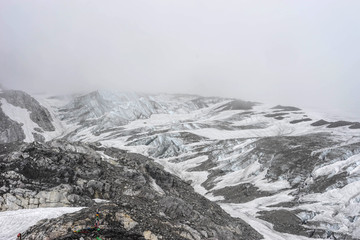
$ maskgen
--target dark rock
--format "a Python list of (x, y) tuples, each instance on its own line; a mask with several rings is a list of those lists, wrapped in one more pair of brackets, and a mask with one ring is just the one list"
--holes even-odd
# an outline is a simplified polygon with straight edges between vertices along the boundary
[(14, 121), (7, 116), (6, 116), (1, 107), (1, 101), (0, 104), (0, 143), (5, 143), (23, 141), (26, 137), (22, 128), (21, 124), (15, 121)]
[(351, 129), (360, 129), (360, 123), (358, 122), (354, 123), (348, 128)]
[[(99, 145), (79, 143), (70, 143), (63, 141), (53, 141), (42, 144), (36, 143), (22, 145), (19, 152), (12, 152), (13, 148), (3, 155), (0, 168), (4, 174), (0, 174), (0, 184), (11, 188), (3, 188), (0, 192), (0, 206), (2, 210), (26, 208), (67, 206), (81, 206), (88, 207), (79, 212), (69, 214), (50, 220), (44, 220), (32, 227), (23, 235), (25, 239), (41, 238), (60, 239), (76, 239), (80, 236), (93, 237), (97, 234), (104, 239), (157, 239), (201, 239), (258, 239), (262, 237), (242, 220), (232, 218), (216, 204), (194, 192), (189, 184), (163, 170), (161, 166), (155, 163), (150, 159), (139, 154), (133, 154), (114, 148), (104, 148)], [(72, 231), (78, 229), (84, 229), (91, 227), (97, 207), (101, 215), (101, 231), (80, 235)], [(93, 198), (105, 199), (111, 202), (98, 204), (94, 203)], [(101, 151), (113, 158), (103, 159), (96, 151)], [(21, 157), (13, 158), (14, 153)]]
[(284, 111), (300, 111), (301, 109), (296, 107), (288, 106), (277, 105), (277, 106), (271, 108), (274, 109), (278, 109)]
[(266, 117), (270, 117), (274, 118), (284, 116), (290, 114), (288, 113), (275, 113), (273, 114), (267, 114), (263, 115)]
[(289, 211), (283, 210), (275, 210), (273, 211), (263, 211), (258, 213), (260, 214), (259, 218), (269, 222), (273, 224), (274, 225), (273, 227), (275, 231), (305, 236), (310, 236), (311, 234), (310, 230), (302, 226), (302, 222), (300, 218), (298, 217), (293, 213)]
[(215, 109), (216, 110), (226, 111), (227, 110), (248, 110), (253, 109), (251, 108), (257, 104), (255, 103), (246, 101), (238, 100), (234, 100), (221, 106)]
[(41, 106), (39, 102), (25, 92), (14, 90), (7, 90), (0, 93), (0, 97), (4, 98), (12, 105), (26, 109), (30, 112), (30, 117), (32, 121), (36, 123), (45, 131), (54, 131), (55, 129), (52, 123), (52, 118), (49, 112), (45, 107)]
[(41, 142), (45, 142), (45, 137), (40, 134), (34, 132), (32, 133), (35, 140), (36, 141)]
[(232, 203), (243, 203), (248, 202), (260, 197), (270, 196), (273, 194), (269, 192), (261, 191), (256, 187), (253, 185), (249, 183), (244, 183), (246, 184), (240, 184), (235, 186), (227, 187), (220, 189), (212, 191), (213, 195), (216, 196), (224, 196), (225, 200), (221, 201), (223, 202)]
[(333, 122), (328, 125), (327, 128), (335, 128), (344, 126), (348, 126), (353, 124), (352, 122), (344, 121), (335, 121), (337, 122)]
[(299, 119), (291, 121), (289, 122), (292, 124), (296, 124), (302, 122), (312, 121), (312, 119), (308, 118), (302, 118), (304, 119)]
[(319, 120), (311, 124), (311, 126), (321, 126), (326, 125), (331, 123), (326, 121), (322, 119), (320, 120)]

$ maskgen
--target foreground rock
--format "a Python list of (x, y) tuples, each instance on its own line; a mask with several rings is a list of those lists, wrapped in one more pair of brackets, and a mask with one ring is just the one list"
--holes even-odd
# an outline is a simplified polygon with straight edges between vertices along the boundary
[[(45, 220), (30, 228), (24, 235), (24, 239), (90, 239), (97, 237), (103, 239), (261, 239), (260, 235), (249, 226), (241, 220), (232, 218), (218, 206), (193, 191), (190, 185), (163, 170), (150, 159), (138, 154), (130, 154), (114, 148), (103, 148), (98, 146), (79, 143), (69, 143), (62, 141), (54, 141), (44, 144), (35, 143), (18, 146), (3, 145), (1, 149), (9, 149), (10, 153), (2, 152), (0, 164), (1, 173), (0, 180), (0, 207), (2, 211), (26, 208), (69, 206), (81, 206), (88, 207), (81, 211), (50, 220)], [(95, 215), (97, 208), (99, 212), (100, 224), (100, 230), (95, 232), (79, 233), (73, 233), (74, 230), (86, 229), (94, 225)], [(97, 203), (92, 199), (104, 199), (108, 202)]]

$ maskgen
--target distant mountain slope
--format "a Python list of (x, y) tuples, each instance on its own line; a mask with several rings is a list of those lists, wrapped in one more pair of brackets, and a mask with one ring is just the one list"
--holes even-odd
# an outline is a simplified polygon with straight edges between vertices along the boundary
[[(34, 143), (13, 147), (9, 146), (6, 154), (1, 156), (0, 167), (3, 171), (0, 176), (0, 210), (13, 210), (25, 208), (64, 207), (87, 207), (79, 212), (40, 222), (23, 234), (23, 239), (78, 239), (82, 236), (86, 239), (94, 235), (87, 229), (93, 227), (96, 211), (100, 216), (100, 230), (94, 233), (102, 239), (234, 239), (254, 240), (262, 238), (259, 234), (243, 221), (234, 219), (224, 212), (219, 206), (193, 191), (190, 185), (178, 178), (164, 171), (160, 165), (155, 163), (150, 159), (138, 154), (133, 154), (113, 148), (109, 148), (81, 143), (71, 143), (64, 141), (51, 141), (44, 144)], [(73, 232), (83, 229), (79, 234)], [(150, 234), (153, 238), (145, 238)], [(101, 201), (92, 199), (107, 199)]]
[(39, 102), (29, 95), (21, 91), (6, 90), (1, 92), (0, 93), (1, 106), (0, 113), (0, 122), (1, 120), (0, 129), (0, 141), (4, 143), (16, 141), (22, 141), (24, 140), (29, 142), (34, 141), (45, 141), (44, 132), (52, 132), (56, 130), (52, 123), (53, 120), (48, 110), (39, 104)]
[[(247, 222), (267, 239), (307, 239), (311, 238), (332, 239), (360, 239), (360, 210), (359, 206), (360, 190), (360, 123), (330, 118), (323, 114), (308, 112), (292, 106), (273, 106), (234, 99), (185, 95), (175, 95), (163, 94), (153, 95), (117, 92), (113, 91), (97, 91), (88, 94), (73, 96), (69, 98), (45, 98), (35, 97), (42, 106), (46, 106), (52, 117), (56, 134), (45, 130), (42, 134), (46, 140), (55, 138), (71, 142), (78, 141), (101, 145), (105, 147), (115, 147), (154, 158), (159, 163), (169, 172), (189, 182), (196, 191), (211, 200), (216, 202), (232, 216), (239, 217)], [(11, 129), (19, 128), (20, 123), (5, 117), (0, 120)], [(7, 134), (14, 137), (6, 140), (10, 142), (20, 138), (13, 134)]]

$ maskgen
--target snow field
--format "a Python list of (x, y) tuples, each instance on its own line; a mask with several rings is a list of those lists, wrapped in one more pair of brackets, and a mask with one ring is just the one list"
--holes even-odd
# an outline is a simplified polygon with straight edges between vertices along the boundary
[[(335, 133), (334, 139), (346, 141), (360, 141), (360, 129), (352, 130), (345, 127), (330, 129), (325, 126), (313, 127), (311, 123), (320, 119), (331, 121), (340, 120), (315, 113), (299, 111), (301, 114), (289, 112), (282, 121), (263, 115), (273, 113), (272, 105), (258, 105), (252, 110), (254, 114), (240, 121), (232, 121), (230, 126), (245, 126), (249, 125), (260, 126), (259, 128), (239, 130), (222, 130), (215, 128), (194, 129), (190, 124), (198, 126), (205, 124), (213, 126), (216, 121), (225, 121), (236, 114), (243, 113), (245, 110), (232, 110), (215, 113), (214, 109), (228, 102), (227, 100), (202, 109), (189, 111), (185, 110), (178, 110), (188, 101), (195, 98), (191, 96), (175, 97), (171, 95), (162, 94), (148, 97), (149, 99), (158, 103), (165, 109), (166, 113), (152, 114), (149, 118), (135, 120), (124, 126), (125, 130), (143, 129), (166, 130), (168, 134), (181, 131), (177, 126), (186, 122), (191, 130), (185, 131), (214, 140), (221, 140), (241, 138), (254, 139), (261, 137), (280, 136), (297, 136), (312, 133)], [(245, 183), (252, 183), (261, 190), (268, 191), (282, 191), (272, 196), (259, 198), (243, 204), (220, 204), (224, 210), (233, 216), (242, 218), (263, 235), (265, 239), (278, 240), (307, 240), (308, 238), (281, 233), (274, 231), (271, 224), (256, 217), (257, 212), (263, 210), (270, 210), (269, 205), (294, 200), (289, 194), (289, 183), (284, 180), (269, 183), (265, 178), (266, 171), (260, 172), (260, 164), (256, 161), (243, 169), (234, 169), (229, 173), (216, 179), (216, 185), (213, 190)], [(350, 224), (346, 216), (357, 214), (360, 216), (360, 186), (358, 180), (341, 189), (331, 190), (324, 194), (315, 194), (304, 196), (301, 201), (316, 202), (311, 204), (302, 205), (298, 208), (318, 213), (313, 220), (331, 222), (333, 226), (324, 226), (324, 229), (339, 228), (333, 230), (350, 233), (360, 238), (360, 217)], [(190, 172), (189, 169), (197, 166), (207, 160), (207, 156), (201, 156), (182, 162), (175, 163), (171, 162), (172, 158), (162, 159), (156, 159), (167, 171), (176, 175), (186, 181), (191, 180), (193, 186), (196, 191), (213, 201), (223, 200), (221, 196), (215, 197), (200, 185), (207, 180), (209, 173), (206, 171)], [(105, 133), (98, 136), (92, 135), (93, 125), (80, 130), (72, 140), (80, 140), (88, 142), (100, 141), (103, 145), (116, 147), (148, 156), (148, 146), (126, 146), (128, 136), (111, 139), (106, 139), (112, 132)], [(78, 124), (68, 124), (56, 117), (57, 113), (55, 109), (66, 104), (67, 102), (54, 99), (45, 99), (40, 103), (48, 108), (54, 120), (53, 124), (57, 130), (53, 133), (43, 133), (47, 141), (58, 136), (64, 136), (80, 127)], [(100, 92), (108, 100), (118, 102), (120, 108), (107, 113), (110, 120), (115, 117), (121, 112), (127, 114), (131, 107), (144, 112), (153, 107), (147, 105), (145, 100), (134, 94), (123, 94), (124, 99), (135, 103), (131, 106), (125, 102), (119, 102), (118, 93)], [(319, 168), (312, 173), (316, 176), (333, 175), (346, 170), (351, 176), (360, 175), (360, 158), (358, 154), (357, 156)], [(33, 140), (32, 131), (38, 125), (31, 121), (27, 110), (10, 105), (6, 102), (2, 102), (4, 111), (10, 118), (23, 124), (23, 128), (28, 142)], [(232, 155), (219, 160), (220, 167), (238, 156)], [(305, 118), (304, 113), (313, 121), (291, 124), (290, 121)], [(153, 180), (152, 187), (161, 194), (162, 189)], [(0, 223), (5, 220), (0, 214)], [(234, 150), (241, 147), (240, 145), (234, 146)], [(270, 208), (274, 211), (278, 208)], [(187, 156), (184, 154), (179, 157)]]
[(33, 122), (30, 118), (30, 114), (28, 110), (20, 107), (15, 106), (9, 103), (4, 99), (2, 97), (1, 102), (1, 107), (4, 113), (11, 119), (21, 124), (26, 137), (24, 141), (27, 142), (33, 142), (34, 138), (32, 132), (37, 132), (33, 129), (35, 128), (39, 128), (41, 129), (37, 123)]
[(0, 240), (7, 240), (16, 239), (17, 234), (26, 231), (30, 227), (34, 225), (39, 221), (45, 219), (49, 219), (58, 217), (64, 214), (71, 213), (84, 209), (80, 207), (60, 207), (58, 208), (45, 208), (27, 209), (23, 209), (14, 211), (10, 211), (0, 212), (0, 224), (1, 228), (0, 235)]

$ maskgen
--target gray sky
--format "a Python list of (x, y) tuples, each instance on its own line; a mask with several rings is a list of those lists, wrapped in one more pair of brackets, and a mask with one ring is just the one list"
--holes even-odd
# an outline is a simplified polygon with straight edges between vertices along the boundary
[(226, 0), (115, 0), (31, 0), (0, 0), (0, 82), (7, 88), (20, 89), (30, 92), (69, 92), (102, 88), (149, 92), (190, 93), (241, 98), (247, 100), (294, 105), (330, 111), (338, 111), (360, 116), (359, 98), (360, 84), (360, 0), (279, 1), (271, 0), (256, 1)]

